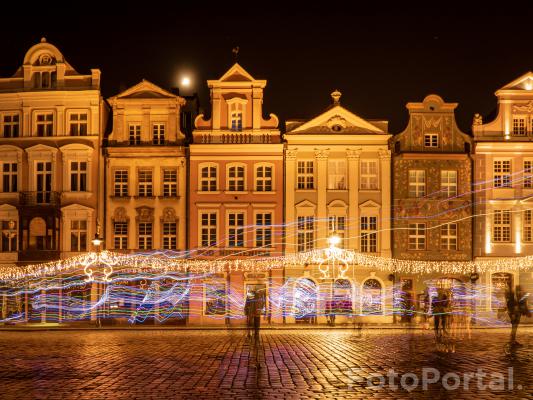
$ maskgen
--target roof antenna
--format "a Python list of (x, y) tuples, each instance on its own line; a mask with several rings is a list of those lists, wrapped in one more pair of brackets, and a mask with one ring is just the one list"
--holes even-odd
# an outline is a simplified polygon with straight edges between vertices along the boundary
[(235, 46), (232, 50), (232, 51), (234, 58), (235, 63), (237, 63), (238, 59), (238, 54), (240, 49), (239, 46)]

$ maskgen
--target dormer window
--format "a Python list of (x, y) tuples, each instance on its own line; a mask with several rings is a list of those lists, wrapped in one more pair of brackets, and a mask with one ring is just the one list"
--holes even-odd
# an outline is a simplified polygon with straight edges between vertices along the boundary
[(436, 133), (429, 133), (424, 135), (424, 145), (425, 147), (436, 148), (438, 147), (438, 134)]
[(39, 71), (34, 73), (34, 88), (41, 89), (50, 89), (55, 87), (56, 81), (56, 71)]
[(516, 136), (525, 136), (526, 134), (526, 117), (524, 116), (514, 116), (513, 119), (513, 135)]
[(243, 122), (245, 118), (244, 113), (247, 100), (239, 97), (227, 100), (228, 108), (228, 127), (231, 131), (240, 132), (243, 130)]
[(231, 130), (234, 131), (242, 131), (242, 111), (232, 111), (231, 116)]

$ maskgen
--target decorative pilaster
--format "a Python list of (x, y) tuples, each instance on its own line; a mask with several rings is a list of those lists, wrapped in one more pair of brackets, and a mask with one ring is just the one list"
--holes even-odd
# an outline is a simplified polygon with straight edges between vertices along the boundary
[(390, 203), (391, 195), (391, 154), (390, 150), (380, 150), (379, 152), (381, 179), (381, 218), (381, 255), (385, 257), (391, 257), (391, 244), (390, 240), (391, 234), (391, 201)]
[(292, 253), (296, 252), (296, 229), (295, 206), (295, 190), (297, 189), (295, 180), (296, 174), (296, 164), (297, 148), (285, 150), (285, 161), (286, 159), (285, 168), (286, 173), (285, 202), (285, 216), (286, 220), (285, 237), (285, 244), (286, 242), (285, 251), (288, 253)]
[(327, 218), (327, 165), (329, 153), (329, 149), (315, 149), (315, 156), (317, 167), (316, 178), (317, 200), (317, 211), (316, 215), (317, 221), (317, 235), (314, 247), (323, 248), (327, 246), (327, 237), (328, 233)]
[(359, 168), (360, 156), (363, 149), (357, 148), (359, 149), (347, 149), (346, 153), (348, 161), (348, 182), (349, 200), (347, 222), (348, 249), (358, 250), (359, 246)]

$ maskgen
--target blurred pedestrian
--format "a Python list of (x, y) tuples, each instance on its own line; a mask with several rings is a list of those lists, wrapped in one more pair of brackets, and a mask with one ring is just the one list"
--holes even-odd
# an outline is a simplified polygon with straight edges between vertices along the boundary
[(529, 293), (523, 293), (521, 289), (520, 285), (517, 285), (514, 292), (512, 288), (508, 288), (506, 292), (506, 302), (507, 310), (511, 323), (512, 327), (511, 334), (511, 345), (520, 346), (521, 344), (516, 341), (517, 330), (522, 316), (531, 316), (527, 301), (528, 299)]

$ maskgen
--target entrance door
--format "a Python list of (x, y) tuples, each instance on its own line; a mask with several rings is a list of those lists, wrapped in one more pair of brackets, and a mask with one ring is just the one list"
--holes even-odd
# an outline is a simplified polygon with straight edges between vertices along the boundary
[(42, 204), (50, 203), (51, 198), (52, 182), (52, 162), (37, 162), (36, 167), (36, 202)]

